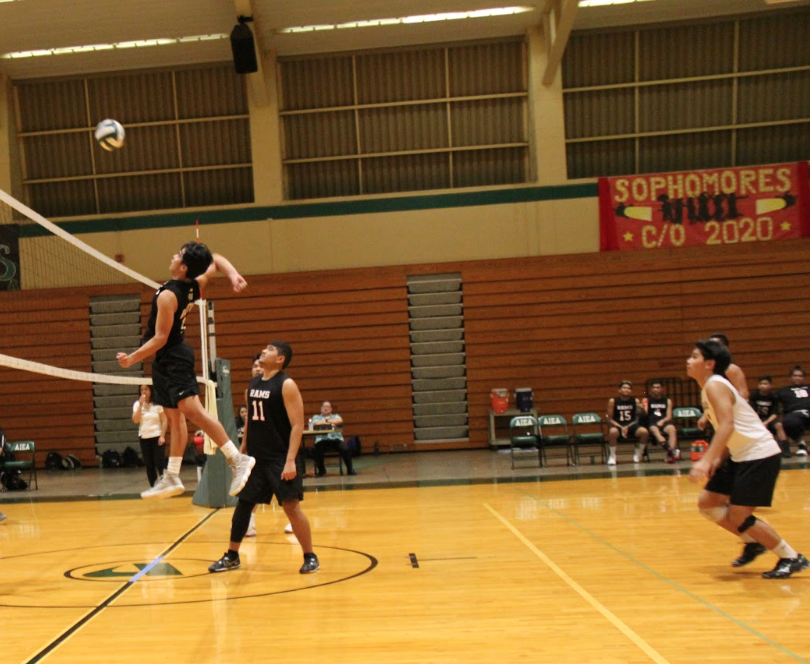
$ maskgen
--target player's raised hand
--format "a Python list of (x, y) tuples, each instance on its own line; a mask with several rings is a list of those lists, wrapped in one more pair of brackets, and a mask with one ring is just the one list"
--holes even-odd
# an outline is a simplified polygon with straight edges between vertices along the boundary
[(231, 281), (234, 293), (240, 293), (246, 289), (248, 285), (245, 279), (244, 279), (240, 274), (236, 273), (231, 276)]
[(123, 352), (119, 352), (116, 356), (117, 361), (122, 368), (126, 368), (131, 367), (133, 363), (130, 359), (128, 354)]

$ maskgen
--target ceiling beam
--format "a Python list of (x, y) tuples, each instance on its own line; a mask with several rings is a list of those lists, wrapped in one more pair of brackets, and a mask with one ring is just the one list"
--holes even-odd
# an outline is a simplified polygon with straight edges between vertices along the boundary
[[(261, 107), (267, 106), (270, 102), (270, 98), (264, 65), (265, 57), (265, 50), (259, 36), (258, 32), (252, 28), (250, 29), (253, 34), (254, 45), (256, 53), (256, 58), (258, 67), (255, 73), (247, 74), (254, 104)], [(258, 20), (252, 0), (234, 0), (234, 7), (236, 12), (236, 16), (252, 16), (256, 21)]]
[(574, 22), (578, 8), (578, 0), (548, 0), (544, 9), (544, 16), (543, 20), (547, 47), (547, 65), (541, 82), (547, 86), (551, 85), (557, 74)]

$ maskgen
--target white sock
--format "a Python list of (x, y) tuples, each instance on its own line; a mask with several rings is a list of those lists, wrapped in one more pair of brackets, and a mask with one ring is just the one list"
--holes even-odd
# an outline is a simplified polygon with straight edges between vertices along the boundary
[(749, 535), (745, 533), (743, 533), (739, 535), (739, 536), (742, 542), (748, 544), (746, 543), (751, 543), (756, 541)]
[(182, 462), (182, 455), (177, 457), (170, 457), (168, 462), (167, 471), (169, 475), (179, 476)]
[(784, 558), (797, 558), (798, 554), (795, 550), (786, 543), (783, 538), (778, 545), (770, 550), (774, 553), (781, 559)]
[(232, 441), (228, 440), (226, 443), (220, 446), (221, 450), (229, 461), (234, 460), (238, 457), (240, 453), (238, 449)]
[(616, 458), (616, 452), (612, 447), (609, 453), (609, 458), (613, 460), (617, 459)]

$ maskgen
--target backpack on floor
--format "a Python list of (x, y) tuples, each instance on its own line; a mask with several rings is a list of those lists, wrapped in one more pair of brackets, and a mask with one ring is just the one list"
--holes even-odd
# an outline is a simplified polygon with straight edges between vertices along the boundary
[(46, 456), (45, 467), (48, 470), (55, 470), (62, 469), (62, 464), (63, 460), (61, 455), (57, 452), (51, 452)]
[(351, 436), (346, 439), (346, 444), (353, 457), (357, 457), (361, 455), (361, 441), (359, 436)]
[(127, 447), (124, 451), (121, 460), (122, 466), (126, 468), (135, 468), (144, 465), (143, 462), (135, 449), (131, 447)]
[(102, 464), (103, 468), (117, 468), (121, 467), (121, 455), (115, 450), (109, 449), (102, 454)]
[(6, 491), (17, 491), (26, 490), (28, 486), (27, 482), (22, 479), (21, 472), (18, 470), (13, 470), (9, 471), (4, 471), (2, 475), (2, 485)]

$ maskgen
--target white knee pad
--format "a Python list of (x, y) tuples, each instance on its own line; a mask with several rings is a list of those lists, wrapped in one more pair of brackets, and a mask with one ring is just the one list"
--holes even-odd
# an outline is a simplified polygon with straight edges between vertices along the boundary
[(726, 517), (728, 510), (728, 506), (720, 506), (722, 507), (700, 508), (699, 511), (706, 519), (713, 523), (717, 523)]

